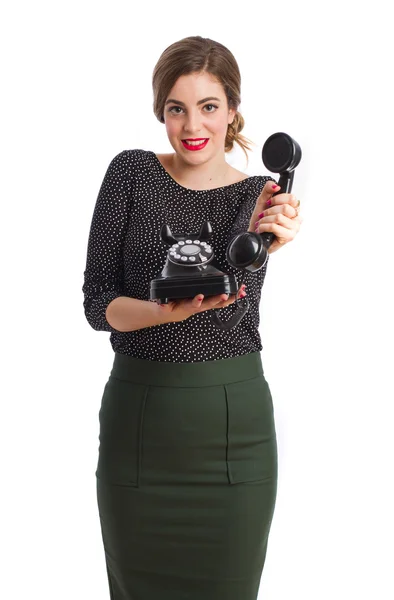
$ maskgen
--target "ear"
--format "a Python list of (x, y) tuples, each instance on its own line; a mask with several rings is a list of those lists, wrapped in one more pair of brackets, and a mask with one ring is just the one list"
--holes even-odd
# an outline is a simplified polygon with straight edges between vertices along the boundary
[(232, 124), (233, 120), (234, 120), (236, 112), (237, 112), (236, 109), (230, 109), (229, 111), (228, 120), (228, 124)]

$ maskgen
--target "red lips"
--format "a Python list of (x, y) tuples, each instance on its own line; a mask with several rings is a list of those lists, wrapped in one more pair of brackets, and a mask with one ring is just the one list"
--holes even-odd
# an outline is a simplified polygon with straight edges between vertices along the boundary
[[(192, 151), (196, 151), (205, 148), (209, 140), (209, 138), (201, 138), (197, 139), (194, 139), (182, 140), (182, 143), (185, 149)], [(201, 141), (204, 140), (206, 141), (202, 143), (197, 145), (190, 145), (186, 142), (189, 141)]]

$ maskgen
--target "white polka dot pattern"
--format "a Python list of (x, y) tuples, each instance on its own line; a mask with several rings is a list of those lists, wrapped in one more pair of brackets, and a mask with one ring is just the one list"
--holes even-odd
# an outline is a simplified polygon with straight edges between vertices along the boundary
[[(229, 331), (222, 331), (211, 322), (212, 310), (196, 314), (181, 322), (164, 324), (122, 333), (110, 326), (105, 317), (106, 306), (116, 297), (127, 296), (143, 300), (150, 300), (150, 280), (159, 276), (164, 266), (169, 247), (160, 239), (160, 230), (163, 223), (167, 223), (174, 234), (198, 231), (205, 220), (209, 220), (214, 231), (210, 241), (220, 270), (227, 273), (234, 273), (239, 283), (244, 272), (230, 266), (225, 256), (227, 246), (233, 236), (247, 230), (256, 201), (267, 180), (277, 181), (269, 176), (253, 176), (233, 184), (209, 190), (194, 190), (186, 188), (175, 181), (161, 164), (154, 152), (139, 149), (121, 151), (110, 163), (99, 191), (91, 223), (83, 288), (84, 300), (83, 305), (87, 320), (94, 330), (111, 332), (110, 341), (115, 352), (153, 361), (174, 362), (197, 362), (223, 359), (263, 350), (259, 333), (259, 303), (267, 265), (255, 273), (246, 272), (244, 279), (249, 303), (249, 310), (239, 324)], [(236, 302), (218, 312), (222, 321), (228, 320), (238, 308)]]

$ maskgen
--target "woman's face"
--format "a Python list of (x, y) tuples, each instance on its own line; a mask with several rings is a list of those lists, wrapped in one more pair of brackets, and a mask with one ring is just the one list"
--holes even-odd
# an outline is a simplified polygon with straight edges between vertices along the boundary
[[(175, 152), (190, 164), (202, 164), (218, 156), (224, 156), (224, 148), (228, 125), (232, 122), (236, 111), (228, 108), (227, 99), (221, 84), (208, 73), (194, 73), (179, 77), (166, 99), (164, 110), (164, 117), (168, 138)], [(202, 140), (209, 140), (200, 146), (187, 144), (192, 140)]]

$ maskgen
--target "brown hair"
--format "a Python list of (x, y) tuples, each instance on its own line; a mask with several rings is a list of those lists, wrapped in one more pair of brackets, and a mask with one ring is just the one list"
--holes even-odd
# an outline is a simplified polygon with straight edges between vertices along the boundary
[(227, 100), (229, 109), (233, 109), (237, 111), (234, 117), (233, 123), (229, 124), (225, 141), (225, 152), (231, 151), (235, 142), (241, 147), (248, 159), (247, 150), (251, 150), (249, 144), (254, 143), (239, 133), (244, 128), (244, 119), (237, 109), (241, 101), (240, 92), (241, 78), (238, 65), (232, 53), (223, 45), (210, 39), (199, 36), (191, 36), (174, 43), (165, 49), (154, 68), (152, 82), (154, 99), (153, 106), (154, 114), (160, 122), (164, 124), (164, 105), (170, 91), (180, 76), (189, 74), (206, 72), (214, 76), (223, 87)]

